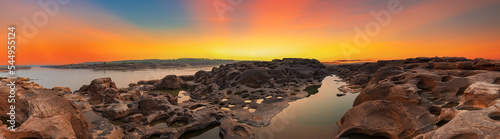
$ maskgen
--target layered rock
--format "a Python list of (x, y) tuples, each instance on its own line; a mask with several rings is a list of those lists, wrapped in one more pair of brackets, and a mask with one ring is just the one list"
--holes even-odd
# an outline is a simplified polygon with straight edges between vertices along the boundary
[[(15, 112), (16, 128), (15, 132), (6, 129), (6, 125), (0, 126), (0, 136), (7, 138), (75, 138), (90, 139), (92, 136), (84, 119), (81, 112), (73, 102), (64, 97), (58, 89), (46, 89), (37, 85), (37, 84), (27, 82), (26, 78), (10, 79), (2, 78), (0, 85), (0, 99), (7, 100), (11, 89), (6, 85), (15, 80), (16, 93)], [(7, 113), (11, 104), (5, 101), (0, 101), (0, 117), (8, 117)], [(9, 123), (1, 123), (5, 124)]]
[(353, 133), (359, 133), (374, 136), (382, 136), (391, 138), (499, 138), (498, 129), (493, 127), (500, 127), (498, 120), (497, 121), (500, 103), (499, 99), (500, 95), (498, 81), (500, 75), (498, 61), (481, 59), (469, 60), (462, 58), (416, 58), (403, 60), (383, 61), (354, 65), (345, 65), (331, 66), (330, 70), (340, 74), (346, 74), (353, 77), (344, 76), (351, 84), (363, 86), (363, 90), (355, 100), (352, 108), (336, 123), (341, 127), (337, 137)]

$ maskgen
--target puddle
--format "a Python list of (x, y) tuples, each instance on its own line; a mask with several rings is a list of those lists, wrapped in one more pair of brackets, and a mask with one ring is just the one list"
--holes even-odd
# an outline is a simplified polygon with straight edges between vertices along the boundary
[(312, 87), (308, 87), (303, 90), (307, 92), (310, 94), (315, 94), (319, 92), (319, 90), (318, 89), (322, 86), (310, 86)]
[(183, 103), (181, 102), (189, 101), (190, 99), (190, 97), (184, 94), (186, 93), (185, 89), (186, 90), (187, 89), (181, 88), (183, 89), (169, 90), (163, 89), (159, 89), (151, 91), (151, 92), (160, 91), (158, 92), (168, 93), (175, 97), (178, 97), (178, 103)]

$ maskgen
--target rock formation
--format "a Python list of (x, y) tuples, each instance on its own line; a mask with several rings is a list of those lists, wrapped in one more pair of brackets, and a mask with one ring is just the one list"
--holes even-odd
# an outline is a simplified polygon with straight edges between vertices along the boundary
[(357, 97), (351, 109), (337, 122), (340, 128), (337, 138), (348, 134), (355, 133), (392, 138), (415, 138), (419, 139), (436, 138), (500, 138), (500, 115), (500, 87), (499, 83), (500, 75), (500, 61), (481, 59), (469, 60), (465, 58), (444, 57), (440, 58), (415, 58), (403, 60), (381, 61), (374, 63), (329, 66), (330, 71), (334, 72), (348, 81), (352, 85), (357, 85), (363, 88), (362, 92)]
[[(92, 132), (95, 137), (108, 138), (124, 138), (128, 139), (158, 137), (163, 138), (179, 138), (184, 132), (200, 130), (213, 125), (219, 125), (220, 133), (226, 138), (253, 138), (254, 135), (249, 126), (259, 126), (268, 125), (275, 115), (288, 106), (288, 103), (308, 96), (307, 88), (321, 86), (321, 81), (327, 74), (327, 68), (317, 60), (303, 59), (284, 59), (267, 62), (241, 62), (214, 67), (211, 71), (200, 71), (193, 75), (182, 76), (168, 75), (159, 80), (144, 80), (129, 84), (129, 88), (117, 88), (111, 78), (101, 78), (93, 80), (89, 85), (84, 85), (78, 90), (67, 96), (78, 103), (80, 108), (85, 112), (95, 112), (106, 119), (91, 122), (93, 127)], [(191, 100), (184, 102), (178, 102), (177, 97), (167, 92), (185, 89)], [(119, 133), (124, 133), (120, 136), (115, 135)]]
[(0, 137), (11, 138), (73, 138), (90, 139), (92, 137), (81, 111), (77, 109), (75, 104), (63, 96), (65, 89), (46, 89), (34, 83), (26, 82), (30, 80), (26, 78), (8, 79), (2, 76), (0, 84), (0, 111), (0, 117), (5, 118), (9, 117), (9, 115), (5, 115), (12, 109), (9, 108), (11, 104), (2, 100), (7, 100), (10, 94), (10, 88), (6, 85), (15, 80), (16, 93), (15, 102), (15, 119), (16, 131), (14, 132), (7, 129), (8, 123), (1, 123), (3, 124), (0, 128)]
[(211, 72), (201, 71), (196, 73), (193, 80), (186, 82), (189, 94), (194, 101), (205, 101), (217, 104), (224, 108), (240, 122), (246, 123), (253, 126), (264, 126), (269, 124), (272, 117), (288, 106), (289, 102), (309, 96), (306, 88), (321, 85), (321, 81), (327, 74), (326, 67), (317, 60), (303, 59), (285, 59), (281, 60), (274, 60), (270, 62), (242, 62), (231, 64), (223, 65), (217, 68), (213, 68)]

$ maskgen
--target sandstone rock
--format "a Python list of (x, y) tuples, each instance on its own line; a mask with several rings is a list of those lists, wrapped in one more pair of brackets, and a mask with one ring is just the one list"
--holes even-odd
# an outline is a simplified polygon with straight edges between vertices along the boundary
[(138, 102), (138, 106), (141, 113), (148, 115), (149, 114), (155, 110), (159, 110), (166, 109), (172, 105), (177, 105), (177, 98), (176, 98), (171, 95), (167, 93), (155, 92), (150, 92), (142, 97)]
[(153, 85), (161, 82), (159, 81), (161, 80), (141, 80), (137, 82), (137, 84), (142, 85)]
[(477, 82), (471, 85), (465, 90), (464, 99), (465, 100), (464, 105), (467, 105), (468, 107), (485, 108), (490, 106), (494, 104), (499, 100), (500, 96), (500, 85), (486, 83), (484, 82)]
[(180, 89), (181, 87), (180, 85), (181, 79), (179, 78), (175, 75), (169, 75), (165, 76), (158, 84), (155, 84), (155, 88), (158, 89)]
[(500, 122), (500, 108), (498, 107), (492, 106), (482, 110), (472, 111), (464, 111), (460, 113), (454, 118), (448, 122), (443, 126), (437, 129), (422, 135), (418, 136), (414, 138), (421, 139), (439, 139), (443, 138), (460, 139), (482, 139), (491, 138), (491, 139), (500, 137)]
[(125, 122), (135, 122), (141, 120), (143, 117), (143, 115), (139, 113), (135, 114), (129, 116), (124, 119)]
[(139, 85), (136, 83), (130, 83), (128, 86), (131, 87)]
[[(16, 123), (17, 128), (15, 132), (9, 131), (2, 133), (0, 131), (0, 135), (6, 138), (77, 138), (88, 139), (92, 138), (86, 122), (82, 115), (82, 112), (76, 108), (75, 104), (62, 96), (55, 90), (43, 89), (31, 86), (19, 86), (22, 85), (29, 85), (22, 79), (15, 82), (20, 84), (16, 86)], [(7, 80), (2, 80), (0, 87), (0, 98), (6, 100), (5, 94), (9, 94), (10, 89), (7, 85)], [(11, 104), (5, 103), (0, 103), (2, 108), (6, 108)], [(7, 112), (2, 112), (0, 116), (4, 117)]]
[[(359, 133), (374, 136), (384, 136), (390, 138), (411, 138), (418, 130), (422, 130), (425, 128), (425, 124), (420, 124), (427, 122), (429, 127), (435, 118), (423, 107), (409, 107), (400, 102), (394, 102), (378, 100), (375, 101), (368, 101), (350, 109), (338, 122), (338, 124), (341, 128), (337, 137), (351, 133)], [(425, 114), (426, 115), (414, 115), (415, 111)], [(406, 111), (414, 111), (413, 113)], [(422, 117), (417, 119), (416, 117)]]
[(53, 87), (52, 90), (59, 91), (61, 91), (65, 93), (71, 93), (72, 92), (70, 88), (68, 87)]
[(353, 65), (340, 65), (330, 67), (330, 71), (340, 74), (348, 74), (340, 76), (354, 85), (368, 76), (371, 80), (363, 86), (364, 90), (357, 96), (351, 109), (337, 122), (341, 128), (338, 137), (352, 133), (357, 133), (375, 136), (381, 136), (391, 138), (493, 138), (498, 136), (493, 124), (486, 124), (499, 117), (495, 111), (500, 107), (499, 98), (500, 85), (496, 84), (500, 77), (500, 72), (496, 71), (498, 66), (495, 61), (482, 59), (470, 60), (462, 58), (418, 58), (402, 60), (380, 61), (376, 63), (369, 63)]
[(230, 119), (226, 118), (227, 119), (223, 119), (221, 124), (220, 127), (221, 132), (224, 138), (225, 139), (249, 139), (254, 138), (254, 135), (250, 128), (240, 123), (238, 123)]
[(136, 113), (139, 111), (138, 106), (131, 103), (121, 102), (117, 102), (119, 103), (114, 103), (106, 106), (103, 108), (94, 108), (97, 110), (102, 111), (103, 116), (111, 120), (113, 120), (121, 118), (131, 114)]
[(262, 84), (264, 84), (268, 83), (268, 78), (269, 80), (271, 76), (268, 74), (268, 70), (264, 69), (249, 69), (240, 74), (238, 79), (237, 82), (241, 84), (246, 85), (253, 88), (260, 88)]

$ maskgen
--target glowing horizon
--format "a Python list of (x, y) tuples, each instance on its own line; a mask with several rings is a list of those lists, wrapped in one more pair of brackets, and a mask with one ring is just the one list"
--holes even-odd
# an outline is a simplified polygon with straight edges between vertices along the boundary
[[(39, 27), (32, 37), (23, 37), (27, 43), (16, 44), (16, 62), (20, 65), (37, 65), (68, 64), (88, 62), (145, 59), (206, 58), (215, 59), (256, 60), (268, 60), (292, 57), (303, 58), (314, 58), (324, 62), (348, 59), (402, 59), (414, 57), (455, 56), (472, 59), (478, 57), (492, 59), (500, 59), (500, 26), (500, 1), (491, 0), (479, 1), (435, 1), (429, 0), (407, 1), (370, 1), (366, 0), (344, 1), (315, 0), (271, 1), (244, 0), (240, 3), (232, 5), (225, 0), (149, 1), (135, 1), (116, 3), (108, 1), (70, 1), (66, 4), (59, 4), (54, 16), (44, 12), (44, 8), (36, 1), (22, 0), (18, 1), (2, 1), (0, 7), (1, 24), (3, 28), (9, 25), (17, 25), (18, 36), (29, 35), (22, 32), (24, 24), (23, 17), (33, 23), (33, 16), (41, 11), (48, 15), (47, 23)], [(392, 2), (399, 2), (402, 10), (396, 14), (392, 14), (390, 22), (375, 35), (369, 37), (370, 43), (365, 47), (359, 48), (359, 53), (354, 53), (347, 58), (340, 45), (344, 42), (353, 45), (356, 35), (355, 28), (364, 28), (366, 24), (378, 20), (369, 12), (373, 11), (388, 10), (387, 5)], [(223, 21), (214, 6), (214, 2), (233, 9), (222, 14)], [(7, 53), (1, 53), (0, 56), (7, 57)]]

